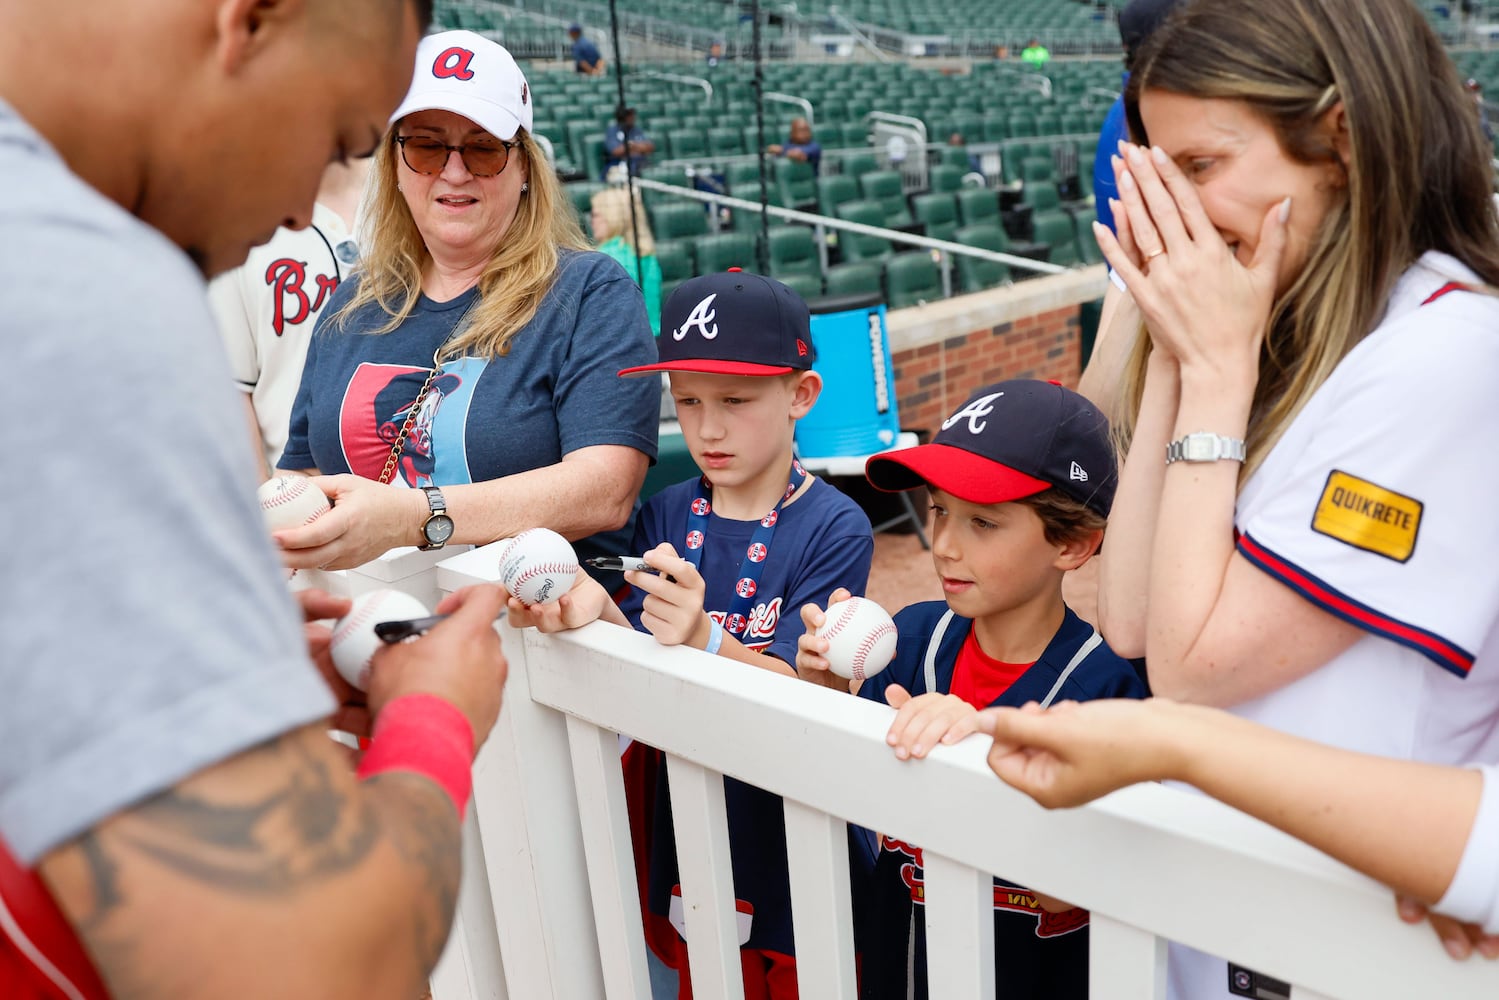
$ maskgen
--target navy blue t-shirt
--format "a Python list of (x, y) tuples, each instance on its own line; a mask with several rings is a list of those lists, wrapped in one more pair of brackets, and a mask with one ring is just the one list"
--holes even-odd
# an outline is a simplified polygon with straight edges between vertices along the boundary
[(572, 56), (575, 62), (575, 71), (582, 72), (585, 68), (596, 65), (601, 56), (597, 47), (585, 37), (581, 36), (572, 43)]
[[(621, 124), (614, 122), (607, 127), (604, 140), (605, 160), (605, 174), (610, 166), (624, 162), (626, 157), (625, 150), (629, 142), (643, 142), (649, 140), (646, 132), (638, 125), (632, 126), (627, 132)], [(637, 154), (629, 156), (631, 173), (637, 173), (647, 165), (650, 158), (648, 154)], [(616, 149), (622, 150), (618, 156), (613, 154)]]
[[(794, 664), (798, 638), (804, 633), (799, 608), (810, 601), (824, 606), (832, 592), (841, 586), (860, 596), (866, 591), (874, 542), (868, 518), (854, 502), (821, 479), (814, 479), (801, 496), (781, 510), (763, 567), (743, 643)], [(747, 948), (794, 954), (783, 814), (780, 797), (727, 777), (724, 781), (735, 894), (754, 907)], [(758, 521), (725, 520), (710, 512), (700, 570), (706, 582), (705, 608), (720, 622), (733, 601), (735, 583)], [(646, 502), (639, 514), (632, 553), (637, 555), (664, 541), (684, 552), (690, 506), (701, 484), (695, 479), (666, 488)], [(672, 888), (679, 883), (667, 780), (658, 780), (650, 869), (650, 907), (656, 914), (667, 915)], [(623, 611), (638, 630), (642, 596), (636, 591), (620, 603)]]
[[(927, 999), (925, 919), (917, 908), (923, 891), (923, 861), (920, 847), (881, 835), (872, 876), (856, 893), (856, 920), (862, 953), (861, 1000), (907, 1000), (907, 975), (913, 975), (916, 1000)], [(1009, 1000), (1088, 1000), (1088, 940), (1086, 911), (1074, 910), (1053, 914), (1042, 910), (1029, 889), (994, 879), (996, 994)], [(948, 607), (941, 601), (912, 605), (893, 616), (898, 632), (896, 655), (889, 668), (860, 687), (859, 696), (884, 705), (887, 686), (898, 683), (913, 695), (927, 693), (924, 663), (929, 642)], [(1063, 623), (1038, 660), (991, 704), (1016, 707), (1047, 698), (1076, 652), (1093, 636), (1094, 629), (1067, 608)], [(1146, 692), (1130, 663), (1101, 643), (1066, 676), (1053, 701), (1145, 697)], [(934, 664), (937, 692), (949, 694), (957, 659), (972, 628), (972, 620), (954, 615), (939, 642)], [(907, 955), (914, 954), (914, 966), (908, 970)]]
[[(392, 482), (415, 487), (483, 482), (556, 464), (568, 453), (591, 446), (622, 444), (655, 459), (660, 387), (650, 379), (618, 379), (618, 369), (656, 361), (654, 340), (639, 289), (619, 265), (602, 253), (563, 251), (556, 280), (533, 320), (512, 338), (507, 355), (489, 359), (472, 355), (445, 361), (409, 433)], [(279, 468), (316, 468), (323, 474), (351, 473), (378, 480), (410, 407), (431, 370), (434, 355), (477, 296), (477, 288), (441, 304), (423, 295), (410, 317), (390, 334), (370, 334), (387, 319), (377, 304), (366, 306), (340, 326), (335, 317), (355, 290), (358, 275), (342, 284), (321, 316), (311, 341)], [(576, 542), (579, 557), (620, 553), (631, 533), (627, 527)]]

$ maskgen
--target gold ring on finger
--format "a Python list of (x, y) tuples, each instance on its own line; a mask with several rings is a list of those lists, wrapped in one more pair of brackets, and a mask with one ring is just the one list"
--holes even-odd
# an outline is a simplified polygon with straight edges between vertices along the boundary
[(1159, 248), (1146, 255), (1145, 260), (1148, 262), (1159, 256), (1163, 255), (1166, 251), (1162, 248)]

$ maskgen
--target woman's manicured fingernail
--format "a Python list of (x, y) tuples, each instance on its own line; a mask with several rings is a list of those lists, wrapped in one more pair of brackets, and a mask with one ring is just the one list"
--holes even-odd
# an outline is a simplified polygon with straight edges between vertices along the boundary
[(1121, 191), (1133, 191), (1135, 188), (1135, 183), (1131, 173), (1126, 171), (1120, 175), (1119, 184)]
[(1287, 222), (1291, 211), (1292, 202), (1292, 198), (1288, 196), (1281, 204), (1279, 215), (1279, 221), (1283, 224)]
[(1459, 938), (1452, 938), (1444, 940), (1444, 947), (1452, 958), (1459, 961), (1464, 960), (1470, 955), (1470, 948), (1466, 940)]
[(1162, 148), (1156, 146), (1151, 148), (1151, 157), (1158, 165), (1169, 165), (1170, 159)]
[(1122, 154), (1126, 152), (1129, 144), (1123, 139), (1119, 139), (1117, 142), (1117, 150)]

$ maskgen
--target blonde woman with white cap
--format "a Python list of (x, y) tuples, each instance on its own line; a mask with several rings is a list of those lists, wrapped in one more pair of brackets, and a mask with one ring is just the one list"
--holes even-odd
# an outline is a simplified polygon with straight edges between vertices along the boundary
[(524, 75), (504, 47), (468, 31), (450, 31), (426, 37), (418, 49), (415, 79), (376, 154), (365, 202), (362, 268), (336, 292), (310, 348), (280, 467), (315, 474), (335, 509), (309, 526), (277, 534), (288, 567), (356, 566), (393, 547), (486, 542), (544, 525), (576, 541), (580, 557), (618, 552), (649, 460), (655, 455), (658, 402), (650, 387), (614, 377), (619, 368), (655, 361), (653, 340), (640, 290), (616, 262), (587, 248), (573, 211), (531, 134), (532, 96)]

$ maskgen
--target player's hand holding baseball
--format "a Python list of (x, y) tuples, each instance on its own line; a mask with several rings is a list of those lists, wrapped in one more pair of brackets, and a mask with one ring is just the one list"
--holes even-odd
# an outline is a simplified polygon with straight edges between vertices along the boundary
[(377, 717), (383, 706), (405, 695), (422, 693), (437, 696), (460, 710), (472, 726), (475, 753), (484, 742), (499, 714), (508, 667), (493, 623), (507, 600), (505, 591), (497, 585), (480, 585), (460, 590), (447, 596), (435, 609), (437, 614), (450, 616), (418, 639), (382, 648), (375, 655), (371, 665), (368, 701), (371, 713)]
[(570, 590), (555, 601), (545, 604), (527, 606), (514, 596), (509, 597), (507, 607), (509, 623), (518, 628), (534, 627), (543, 633), (553, 633), (579, 628), (602, 618), (629, 627), (628, 622), (618, 610), (605, 588), (586, 573), (579, 571)]
[(957, 695), (931, 693), (913, 696), (897, 683), (886, 688), (886, 700), (898, 713), (886, 737), (886, 743), (893, 747), (897, 759), (924, 758), (936, 745), (951, 745), (978, 731), (978, 711)]
[[(817, 631), (826, 621), (825, 607), (820, 607), (814, 603), (807, 603), (801, 607), (801, 618), (806, 631), (799, 639), (795, 666), (798, 676), (812, 683), (845, 692), (850, 690), (851, 682), (833, 673), (825, 656), (829, 648), (828, 640), (818, 635)], [(851, 598), (851, 592), (845, 588), (839, 588), (831, 594), (827, 603), (831, 605)]]
[(322, 674), (340, 705), (330, 721), (331, 727), (366, 738), (370, 731), (370, 717), (364, 693), (348, 683), (334, 666), (331, 655), (332, 629), (322, 622), (340, 619), (350, 611), (353, 603), (348, 599), (335, 596), (320, 590), (310, 589), (295, 593), (305, 619), (304, 630), (309, 656)]
[(276, 532), (273, 536), (281, 547), (283, 564), (292, 569), (344, 569), (363, 565), (398, 545), (419, 543), (419, 527), (429, 511), (421, 491), (385, 485), (358, 476), (344, 475), (310, 477), (313, 483), (329, 497), (333, 509), (305, 526)]
[(647, 594), (642, 604), (641, 623), (662, 645), (686, 645), (699, 649), (706, 649), (711, 629), (711, 620), (704, 610), (705, 584), (696, 567), (689, 561), (679, 555), (671, 544), (663, 542), (642, 555), (645, 562), (658, 572), (628, 571), (623, 575), (627, 583)]

